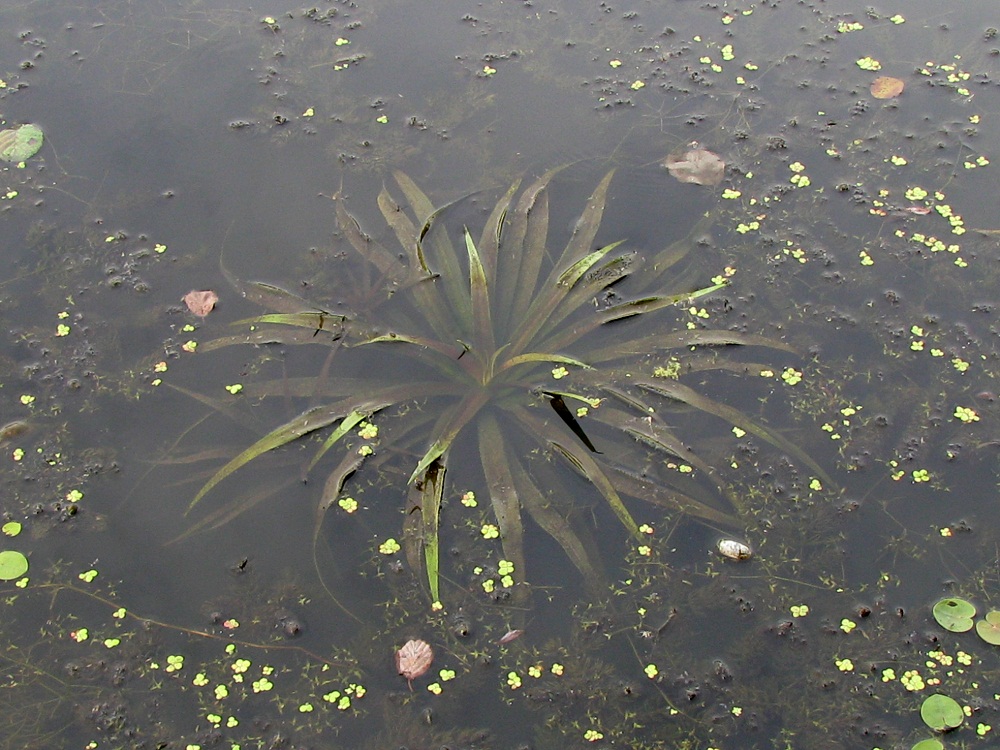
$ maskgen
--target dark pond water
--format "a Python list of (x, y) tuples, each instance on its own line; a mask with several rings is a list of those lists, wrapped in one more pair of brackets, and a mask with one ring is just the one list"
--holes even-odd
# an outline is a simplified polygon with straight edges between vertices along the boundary
[[(32, 122), (45, 132), (43, 149), (21, 164), (0, 161), (0, 414), (2, 551), (25, 554), (29, 573), (3, 583), (0, 747), (133, 748), (908, 748), (939, 735), (920, 718), (926, 696), (941, 692), (964, 707), (961, 726), (940, 739), (951, 747), (989, 746), (1000, 721), (1000, 659), (991, 625), (949, 633), (931, 615), (942, 596), (964, 597), (984, 616), (999, 605), (997, 320), (1000, 220), (997, 209), (999, 23), (990, 0), (869, 6), (858, 2), (331, 2), (237, 6), (222, 2), (54, 2), (6, 2), (0, 12), (0, 119), (7, 130)], [(706, 149), (727, 164), (718, 185), (682, 184), (663, 160)], [(430, 643), (435, 664), (408, 686), (393, 655), (410, 638)], [(180, 300), (191, 289), (218, 292), (217, 309), (199, 319)], [(492, 306), (489, 322), (468, 273), (481, 253)], [(561, 274), (590, 252), (621, 240), (573, 283)], [(650, 311), (596, 328), (590, 322), (638, 299)], [(552, 351), (533, 349), (517, 332), (549, 323)], [(721, 538), (749, 544), (751, 559), (729, 562), (715, 548)], [(284, 434), (308, 408), (328, 416), (322, 428)], [(686, 294), (729, 283), (681, 304), (659, 305), (655, 295)], [(550, 169), (545, 209), (526, 198)], [(898, 78), (903, 93), (882, 99), (877, 77)], [(534, 286), (522, 274), (535, 259), (548, 281)], [(560, 393), (574, 415), (564, 421), (549, 404)], [(308, 469), (332, 433), (334, 446)]]

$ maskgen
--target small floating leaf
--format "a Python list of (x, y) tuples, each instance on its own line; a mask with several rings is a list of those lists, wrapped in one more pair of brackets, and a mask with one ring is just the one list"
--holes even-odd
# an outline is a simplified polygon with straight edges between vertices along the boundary
[(716, 185), (722, 181), (725, 167), (725, 162), (717, 155), (710, 151), (699, 148), (693, 148), (680, 155), (669, 155), (664, 163), (671, 175), (681, 182), (703, 185)]
[(924, 722), (931, 728), (940, 732), (945, 732), (959, 727), (964, 721), (965, 716), (962, 708), (958, 702), (948, 696), (937, 694), (928, 697), (921, 706), (921, 716)]
[(0, 580), (12, 580), (22, 577), (27, 571), (29, 566), (27, 558), (20, 552), (11, 550), (0, 552)]
[(43, 133), (36, 125), (26, 124), (17, 128), (0, 131), (0, 159), (10, 162), (22, 162), (35, 155), (40, 149), (43, 144)]
[(944, 746), (939, 740), (931, 738), (923, 740), (915, 744), (910, 750), (943, 750)]
[(936, 621), (944, 628), (952, 632), (966, 632), (973, 627), (973, 618), (977, 612), (975, 606), (965, 600), (957, 598), (945, 598), (936, 603), (933, 608), (933, 615)]
[(885, 99), (894, 98), (900, 95), (904, 89), (905, 85), (904, 81), (897, 78), (885, 76), (881, 76), (874, 79), (870, 86), (870, 91), (873, 97), (880, 99)]
[(206, 317), (214, 308), (219, 299), (217, 295), (214, 291), (208, 290), (199, 291), (193, 290), (185, 295), (182, 300), (193, 314), (200, 317)]
[(985, 619), (976, 623), (976, 630), (978, 634), (983, 640), (992, 645), (1000, 645), (1000, 611), (993, 610), (989, 612), (985, 615)]
[(398, 673), (410, 682), (427, 672), (433, 661), (433, 652), (429, 644), (421, 640), (408, 640), (397, 652), (395, 660)]

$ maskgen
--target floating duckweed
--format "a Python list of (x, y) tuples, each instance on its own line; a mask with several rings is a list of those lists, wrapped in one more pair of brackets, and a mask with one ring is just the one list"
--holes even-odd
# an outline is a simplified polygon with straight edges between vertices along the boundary
[(808, 615), (809, 611), (808, 605), (803, 604), (801, 605), (793, 605), (790, 607), (790, 611), (793, 617), (798, 618), (804, 617)]
[(852, 660), (848, 658), (843, 659), (836, 659), (835, 663), (838, 669), (843, 672), (849, 672), (854, 670), (854, 666)]
[(931, 479), (930, 474), (926, 469), (919, 469), (912, 472), (912, 480), (917, 483), (927, 482)]
[(912, 692), (916, 692), (924, 689), (925, 685), (924, 681), (917, 670), (908, 670), (900, 677), (900, 681), (907, 690)]
[(856, 63), (858, 67), (864, 70), (873, 71), (881, 70), (881, 63), (869, 56), (857, 59)]
[(955, 410), (954, 417), (965, 423), (977, 422), (980, 418), (976, 411), (967, 407), (958, 406)]
[(349, 514), (356, 512), (359, 506), (356, 500), (350, 496), (345, 498), (341, 498), (338, 502), (339, 507)]
[(802, 381), (802, 372), (790, 367), (784, 370), (781, 376), (783, 381), (792, 387)]
[(513, 690), (519, 689), (522, 685), (522, 681), (519, 675), (514, 671), (510, 671), (507, 675), (507, 685)]
[(843, 618), (840, 624), (840, 628), (843, 632), (848, 633), (852, 632), (858, 625), (853, 621), (848, 618)]
[(381, 544), (378, 549), (381, 554), (388, 555), (392, 555), (400, 551), (401, 547), (397, 541), (393, 538), (389, 538)]

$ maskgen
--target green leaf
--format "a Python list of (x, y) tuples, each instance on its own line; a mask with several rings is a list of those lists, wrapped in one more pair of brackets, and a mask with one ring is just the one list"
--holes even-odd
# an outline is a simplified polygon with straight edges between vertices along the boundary
[(951, 632), (965, 632), (973, 628), (973, 619), (976, 613), (976, 607), (964, 599), (949, 597), (939, 601), (934, 605), (932, 612), (935, 619), (942, 627)]
[(932, 739), (926, 739), (919, 742), (912, 746), (911, 750), (944, 750), (944, 744), (939, 741), (939, 740), (931, 738)]
[(423, 477), (423, 486), (421, 490), (421, 509), (424, 556), (429, 588), (432, 602), (440, 602), (439, 579), (439, 519), (444, 487), (446, 469), (439, 459), (435, 459), (427, 469)]
[(938, 694), (927, 697), (920, 708), (921, 718), (931, 728), (940, 732), (946, 732), (961, 726), (965, 719), (965, 715), (961, 706), (957, 701), (945, 695)]
[(546, 243), (548, 231), (548, 199), (545, 190), (552, 177), (564, 167), (559, 167), (543, 174), (522, 193), (512, 214), (507, 214), (508, 228), (503, 237), (503, 247), (507, 250), (497, 256), (498, 268), (496, 278), (498, 289), (498, 318), (501, 312), (503, 316), (498, 322), (502, 331), (508, 332), (518, 316), (519, 311), (527, 309), (537, 287), (541, 268), (546, 256)]
[(19, 578), (27, 572), (29, 566), (28, 561), (24, 554), (18, 551), (11, 550), (0, 551), (0, 580), (8, 581)]
[(489, 394), (483, 390), (471, 392), (455, 407), (449, 409), (435, 427), (434, 433), (435, 437), (430, 447), (425, 453), (412, 473), (408, 481), (412, 483), (427, 471), (431, 464), (447, 451), (458, 434), (476, 415), (489, 399)]
[(468, 255), (470, 283), (471, 305), (476, 337), (476, 345), (477, 353), (491, 353), (496, 348), (492, 324), (488, 285), (485, 271), (479, 253), (469, 230), (465, 226), (464, 231), (464, 237)]
[(343, 411), (342, 404), (338, 404), (313, 407), (286, 423), (273, 430), (246, 449), (217, 471), (201, 489), (190, 503), (186, 512), (190, 512), (208, 492), (224, 479), (243, 466), (265, 453), (331, 424), (344, 416), (350, 409)]
[[(363, 411), (353, 410), (343, 418), (338, 426), (327, 438), (316, 454), (305, 469), (302, 475), (307, 475), (329, 449), (360, 422), (368, 418), (373, 413), (388, 405), (383, 403), (379, 408), (371, 411)], [(336, 491), (339, 492), (340, 488), (339, 486)]]
[(26, 124), (17, 128), (0, 131), (0, 159), (9, 162), (22, 162), (35, 155), (42, 147), (44, 138), (41, 129), (31, 124)]
[(1000, 645), (1000, 611), (993, 610), (989, 612), (985, 615), (985, 619), (976, 623), (976, 630), (978, 634), (983, 640), (992, 645)]

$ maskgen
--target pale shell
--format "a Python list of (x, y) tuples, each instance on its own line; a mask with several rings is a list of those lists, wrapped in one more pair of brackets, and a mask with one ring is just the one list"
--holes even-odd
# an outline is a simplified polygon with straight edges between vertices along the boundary
[(720, 539), (717, 544), (717, 548), (720, 554), (729, 559), (742, 561), (749, 559), (752, 555), (752, 551), (750, 547), (741, 542), (729, 539)]

